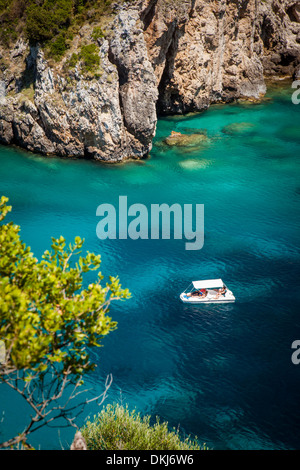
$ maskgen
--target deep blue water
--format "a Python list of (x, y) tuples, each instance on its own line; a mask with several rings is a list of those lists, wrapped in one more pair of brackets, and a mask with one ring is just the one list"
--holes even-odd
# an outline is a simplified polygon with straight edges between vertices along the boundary
[[(21, 236), (39, 258), (50, 245), (52, 236), (64, 235), (69, 242), (77, 235), (85, 238), (85, 249), (102, 254), (102, 270), (104, 274), (119, 275), (122, 285), (131, 291), (132, 299), (112, 306), (110, 313), (119, 328), (104, 339), (104, 347), (91, 353), (99, 368), (87, 379), (91, 397), (102, 392), (107, 374), (112, 373), (113, 381), (106, 403), (118, 401), (145, 414), (157, 415), (188, 434), (195, 435), (212, 449), (300, 449), (300, 421), (299, 395), (300, 385), (300, 367), (291, 362), (291, 343), (300, 337), (299, 250), (300, 206), (300, 107), (291, 103), (292, 90), (289, 86), (269, 91), (268, 99), (258, 104), (238, 103), (214, 106), (201, 114), (160, 119), (154, 146), (150, 159), (119, 165), (102, 165), (95, 162), (42, 157), (13, 148), (0, 147), (0, 193), (9, 197), (14, 210), (9, 217), (21, 227)], [(153, 203), (205, 204), (205, 246), (199, 251), (185, 251), (185, 240), (99, 240), (96, 235), (98, 204), (111, 203), (117, 207), (120, 194), (128, 196), (128, 204), (143, 203), (148, 209)], [(235, 304), (187, 306), (180, 302), (179, 295), (193, 279), (220, 278), (230, 287), (237, 299)], [(0, 386), (0, 413), (5, 410), (4, 419), (0, 423), (1, 439), (18, 431), (26, 410), (20, 399)], [(44, 429), (40, 434), (32, 437), (32, 444), (48, 449), (68, 448), (74, 431)], [(188, 134), (206, 128), (209, 141), (202, 147), (167, 147), (162, 141), (174, 130)], [(81, 417), (80, 423), (100, 410), (92, 404)], [(226, 133), (224, 127), (235, 123), (243, 123)]]

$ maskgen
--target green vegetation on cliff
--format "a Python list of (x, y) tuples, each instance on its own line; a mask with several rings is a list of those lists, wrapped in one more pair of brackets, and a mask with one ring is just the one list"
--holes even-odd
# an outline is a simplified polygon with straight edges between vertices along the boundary
[[(3, 45), (9, 46), (11, 41), (15, 41), (20, 34), (24, 34), (30, 42), (34, 44), (38, 42), (47, 46), (50, 55), (57, 60), (65, 53), (74, 34), (86, 22), (98, 22), (102, 17), (111, 13), (111, 0), (0, 0), (0, 21), (1, 35), (0, 40)], [(96, 27), (93, 40), (103, 36), (102, 28)]]

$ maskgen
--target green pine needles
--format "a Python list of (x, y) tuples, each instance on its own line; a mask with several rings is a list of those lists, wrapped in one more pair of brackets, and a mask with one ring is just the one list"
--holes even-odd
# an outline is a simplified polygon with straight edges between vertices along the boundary
[(141, 417), (139, 413), (134, 410), (130, 412), (127, 406), (122, 406), (118, 404), (108, 404), (92, 421), (88, 421), (85, 426), (81, 431), (86, 442), (88, 450), (202, 450), (196, 440), (191, 440), (190, 437), (182, 438), (177, 430), (169, 430), (167, 421), (160, 423), (157, 417), (155, 425), (150, 424), (150, 416)]

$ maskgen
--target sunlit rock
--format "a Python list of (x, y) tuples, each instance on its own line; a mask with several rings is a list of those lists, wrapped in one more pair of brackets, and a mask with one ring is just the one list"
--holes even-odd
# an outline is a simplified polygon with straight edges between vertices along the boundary
[(165, 139), (165, 143), (169, 146), (188, 147), (198, 147), (204, 144), (207, 144), (209, 140), (208, 139), (207, 135), (206, 135), (202, 133), (184, 134), (174, 131), (172, 131), (170, 136)]

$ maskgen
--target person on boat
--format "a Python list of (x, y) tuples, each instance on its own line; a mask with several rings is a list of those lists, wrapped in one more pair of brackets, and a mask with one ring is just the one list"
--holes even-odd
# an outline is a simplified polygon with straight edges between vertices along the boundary
[(194, 296), (198, 295), (198, 291), (194, 291), (192, 292), (186, 293), (186, 295), (187, 297)]
[(223, 295), (225, 298), (226, 292), (227, 290), (225, 285), (223, 285), (222, 288), (219, 289), (217, 296), (217, 298)]
[(196, 291), (186, 294), (188, 295), (186, 296), (195, 296), (206, 297), (207, 293), (207, 290), (205, 289), (201, 289)]
[(200, 289), (200, 294), (199, 295), (203, 297), (206, 297), (208, 292), (206, 289)]

